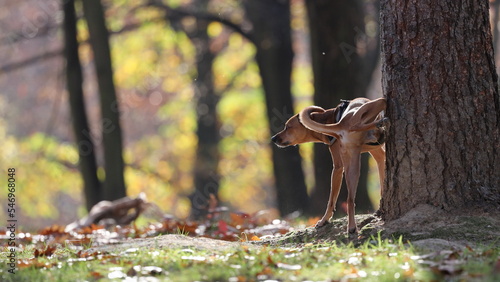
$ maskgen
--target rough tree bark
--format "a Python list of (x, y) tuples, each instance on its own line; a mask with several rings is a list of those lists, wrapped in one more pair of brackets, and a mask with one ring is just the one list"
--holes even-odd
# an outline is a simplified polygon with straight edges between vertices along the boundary
[(97, 176), (97, 167), (93, 142), (88, 133), (90, 132), (86, 113), (82, 84), (83, 80), (78, 48), (75, 9), (73, 0), (63, 0), (64, 22), (64, 33), (66, 68), (66, 85), (69, 96), (69, 100), (72, 117), (73, 129), (78, 150), (79, 156), (79, 164), (84, 186), (84, 192), (86, 203), (86, 207), (88, 211), (96, 204), (100, 201), (100, 182)]
[(387, 115), (391, 121), (387, 146), (387, 187), (381, 203), (381, 211), (386, 220), (398, 218), (419, 204), (430, 204), (447, 210), (476, 208), (487, 203), (500, 206), (500, 102), (497, 75), (494, 62), (492, 39), (489, 22), (488, 0), (424, 0), (394, 1), (382, 0), (381, 5), (381, 29), (383, 65), (383, 89), (388, 101)]
[[(311, 51), (315, 90), (314, 97), (314, 104), (326, 108), (332, 108), (339, 104), (341, 99), (352, 99), (365, 96), (371, 77), (377, 61), (378, 48), (371, 50), (363, 57), (358, 54), (356, 47), (358, 38), (364, 36), (364, 20), (365, 14), (361, 3), (357, 1), (306, 0), (306, 4), (311, 38)], [(327, 146), (320, 144), (314, 144), (314, 171), (316, 183), (311, 195), (311, 203), (308, 208), (309, 214), (322, 214), (328, 198), (332, 169), (332, 161)], [(361, 172), (356, 199), (357, 210), (367, 211), (373, 209), (367, 191), (368, 156), (363, 153), (362, 160)], [(337, 204), (337, 210), (342, 210), (341, 206), (348, 196), (344, 181)]]
[(122, 153), (122, 136), (119, 118), (119, 104), (117, 98), (114, 84), (109, 42), (109, 35), (106, 27), (103, 8), (100, 0), (82, 0), (84, 13), (89, 31), (91, 47), (93, 52), (99, 91), (102, 119), (102, 138), (104, 150), (105, 171), (106, 175), (103, 189), (101, 194), (102, 200), (115, 200), (126, 196), (126, 191), (123, 172), (124, 172), (124, 163)]
[[(287, 119), (293, 115), (293, 105), (291, 93), (291, 75), (293, 56), (290, 22), (290, 8), (288, 0), (245, 0), (244, 5), (246, 14), (253, 26), (252, 34), (257, 48), (256, 57), (261, 76), (266, 99), (267, 114), (270, 125), (271, 136), (281, 130)], [(272, 155), (276, 185), (278, 206), (279, 211), (283, 215), (299, 210), (304, 211), (307, 206), (308, 199), (300, 155), (296, 147), (281, 149), (276, 146), (272, 146)]]

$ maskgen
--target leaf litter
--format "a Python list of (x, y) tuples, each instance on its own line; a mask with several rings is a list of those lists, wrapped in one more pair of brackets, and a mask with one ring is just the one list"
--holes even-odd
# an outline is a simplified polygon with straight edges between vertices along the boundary
[[(424, 277), (438, 279), (454, 277), (460, 279), (480, 279), (491, 276), (496, 277), (500, 276), (500, 256), (498, 248), (482, 250), (468, 246), (462, 250), (446, 250), (416, 255), (408, 251), (408, 247), (392, 242), (380, 243), (366, 243), (364, 247), (343, 246), (339, 247), (334, 243), (327, 244), (303, 243), (293, 247), (273, 247), (264, 245), (258, 248), (241, 245), (239, 249), (224, 253), (202, 252), (187, 248), (177, 250), (175, 256), (163, 249), (128, 248), (120, 253), (101, 251), (87, 251), (90, 247), (112, 244), (139, 238), (150, 238), (165, 234), (180, 234), (195, 238), (207, 238), (235, 242), (256, 242), (287, 233), (296, 229), (304, 228), (304, 222), (292, 224), (289, 220), (271, 219), (266, 211), (253, 214), (230, 211), (226, 208), (212, 207), (206, 218), (197, 221), (191, 220), (180, 220), (166, 215), (162, 220), (138, 227), (134, 221), (126, 225), (103, 225), (94, 223), (69, 230), (65, 226), (53, 225), (33, 233), (23, 232), (17, 233), (17, 246), (24, 255), (17, 260), (17, 269), (50, 269), (97, 261), (108, 269), (89, 269), (85, 277), (95, 280), (104, 279), (124, 279), (128, 277), (176, 277), (171, 275), (185, 269), (202, 265), (211, 267), (219, 263), (224, 264), (229, 272), (234, 274), (227, 278), (232, 281), (245, 281), (249, 278), (258, 280), (275, 279), (305, 279), (311, 275), (316, 279), (330, 278), (347, 279), (356, 279), (369, 277), (420, 280)], [(490, 273), (469, 268), (468, 263), (475, 260), (489, 266)], [(138, 262), (135, 257), (146, 252), (151, 261)], [(391, 265), (393, 273), (375, 263), (382, 260)], [(9, 238), (10, 233), (0, 231), (0, 239)], [(5, 239), (1, 246), (3, 250), (8, 247)], [(317, 220), (312, 219), (305, 223), (311, 225)]]

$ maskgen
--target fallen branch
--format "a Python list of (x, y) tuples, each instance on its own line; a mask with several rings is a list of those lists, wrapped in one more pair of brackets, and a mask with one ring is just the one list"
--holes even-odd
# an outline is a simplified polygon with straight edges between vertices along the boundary
[(127, 225), (134, 221), (139, 215), (152, 205), (151, 203), (147, 202), (145, 194), (141, 193), (136, 199), (126, 197), (113, 201), (102, 201), (93, 206), (88, 215), (74, 222), (67, 225), (64, 232), (69, 232), (73, 230), (90, 226), (93, 224), (98, 225)]

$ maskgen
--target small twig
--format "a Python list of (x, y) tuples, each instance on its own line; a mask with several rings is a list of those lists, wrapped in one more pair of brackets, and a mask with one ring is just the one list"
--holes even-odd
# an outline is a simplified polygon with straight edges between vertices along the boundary
[[(64, 48), (60, 48), (55, 50), (49, 51), (32, 57), (27, 59), (0, 66), (0, 76), (5, 74), (36, 63), (61, 56), (62, 56), (64, 52)], [(122, 28), (116, 31), (110, 31), (110, 35), (116, 35), (127, 32), (132, 31), (140, 27), (140, 26), (146, 22), (142, 22), (138, 23), (134, 23), (126, 25)], [(155, 22), (162, 21), (165, 19), (162, 17), (158, 17), (147, 21), (148, 22)], [(80, 44), (87, 44), (90, 42), (87, 40), (80, 42)]]
[(162, 9), (168, 13), (166, 16), (169, 20), (175, 21), (181, 18), (188, 17), (195, 17), (195, 18), (213, 22), (218, 22), (226, 26), (241, 35), (256, 46), (256, 42), (251, 33), (246, 31), (239, 25), (231, 21), (220, 16), (207, 13), (192, 11), (186, 9), (180, 8), (173, 8), (165, 4), (160, 1), (150, 0), (144, 6), (156, 7)]

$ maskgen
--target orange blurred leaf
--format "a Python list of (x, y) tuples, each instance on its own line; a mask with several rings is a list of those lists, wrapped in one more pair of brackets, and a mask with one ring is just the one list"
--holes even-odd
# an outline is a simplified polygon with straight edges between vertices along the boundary
[(92, 279), (96, 279), (96, 280), (104, 278), (104, 274), (103, 276), (100, 272), (93, 271), (89, 273), (89, 275)]
[(268, 255), (267, 260), (268, 265), (275, 267), (276, 265), (276, 264), (273, 259), (272, 259), (270, 255)]
[(18, 260), (17, 263), (17, 267), (20, 268), (34, 267), (37, 268), (49, 268), (54, 266), (58, 264), (56, 262), (52, 263), (45, 262), (41, 262), (37, 259), (32, 259), (24, 260), (26, 259), (22, 260)]
[(197, 227), (198, 229), (198, 224), (193, 222), (188, 222), (184, 223), (178, 222), (177, 225), (177, 229), (184, 233), (185, 232), (187, 232), (191, 234), (195, 234), (196, 232)]
[(232, 226), (243, 225), (247, 222), (250, 217), (248, 214), (244, 213), (239, 213), (231, 212), (230, 215), (231, 220), (231, 224)]
[(252, 241), (260, 241), (261, 240), (258, 236), (254, 235), (249, 239)]
[(268, 276), (272, 275), (273, 273), (272, 269), (268, 266), (266, 266), (261, 272), (257, 273), (257, 276), (265, 275)]
[(55, 236), (67, 234), (64, 230), (65, 230), (65, 226), (55, 225), (54, 225), (44, 228), (38, 232), (40, 236), (41, 235), (47, 235), (45, 236), (51, 235)]
[(320, 219), (320, 217), (311, 217), (313, 218), (309, 218), (307, 222), (307, 225), (310, 226), (315, 226), (316, 224)]

